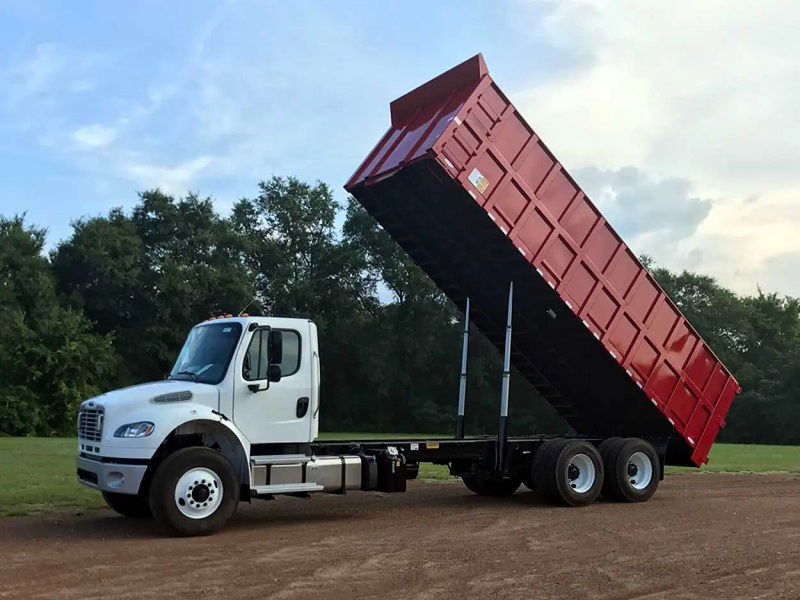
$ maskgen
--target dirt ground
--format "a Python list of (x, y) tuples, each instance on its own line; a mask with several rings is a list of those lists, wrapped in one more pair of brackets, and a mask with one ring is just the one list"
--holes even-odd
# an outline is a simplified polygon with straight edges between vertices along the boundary
[(458, 483), (410, 483), (408, 494), (355, 494), (243, 504), (228, 527), (212, 537), (185, 539), (163, 538), (150, 520), (127, 520), (107, 510), (90, 511), (81, 516), (17, 517), (0, 520), (0, 598), (239, 598), (436, 598), (590, 598), (613, 599), (800, 598), (800, 475), (684, 475), (668, 477), (651, 501), (637, 506), (600, 501), (586, 508), (570, 509), (542, 505), (527, 491), (506, 500), (474, 496)]

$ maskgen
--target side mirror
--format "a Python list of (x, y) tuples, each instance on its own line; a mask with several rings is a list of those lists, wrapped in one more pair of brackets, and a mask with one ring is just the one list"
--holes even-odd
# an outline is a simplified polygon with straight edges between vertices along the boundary
[(280, 381), (282, 376), (280, 364), (270, 364), (268, 368), (268, 381), (276, 383)]
[[(282, 363), (283, 343), (281, 331), (272, 329), (269, 333), (268, 342), (268, 354), (270, 367), (279, 365)], [(280, 369), (278, 369), (278, 379), (280, 379)]]

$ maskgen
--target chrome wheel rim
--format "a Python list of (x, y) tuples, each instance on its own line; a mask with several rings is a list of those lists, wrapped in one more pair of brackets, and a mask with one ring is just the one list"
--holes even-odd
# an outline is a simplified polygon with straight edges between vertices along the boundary
[(177, 508), (185, 516), (194, 519), (203, 519), (213, 514), (221, 502), (224, 492), (223, 486), (220, 478), (213, 470), (203, 467), (197, 467), (189, 470), (181, 476), (176, 485), (174, 497)]
[(642, 452), (634, 452), (631, 456), (628, 462), (627, 469), (627, 475), (631, 486), (635, 489), (642, 490), (648, 487), (652, 480), (653, 476), (653, 467), (652, 462), (648, 456)]
[(593, 487), (596, 477), (596, 469), (594, 463), (588, 455), (580, 453), (572, 457), (567, 467), (567, 479), (571, 488), (578, 493), (586, 493)]

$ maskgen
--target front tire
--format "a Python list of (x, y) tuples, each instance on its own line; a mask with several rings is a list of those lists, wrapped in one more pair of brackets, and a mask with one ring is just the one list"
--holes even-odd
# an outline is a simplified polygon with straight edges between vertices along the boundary
[(240, 484), (234, 468), (220, 452), (202, 447), (193, 447), (179, 450), (167, 457), (158, 468), (150, 487), (149, 504), (156, 521), (172, 534), (180, 536), (191, 536), (210, 535), (222, 527), (235, 512), (239, 499)]
[(103, 491), (102, 496), (109, 507), (120, 515), (131, 518), (143, 518), (153, 516), (147, 499), (136, 495), (125, 494)]

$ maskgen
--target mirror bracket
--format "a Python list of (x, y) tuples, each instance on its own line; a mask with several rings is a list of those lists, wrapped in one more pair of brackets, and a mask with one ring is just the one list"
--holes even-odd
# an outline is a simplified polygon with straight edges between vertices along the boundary
[(268, 368), (268, 381), (276, 383), (280, 381), (282, 376), (280, 364), (270, 364)]

